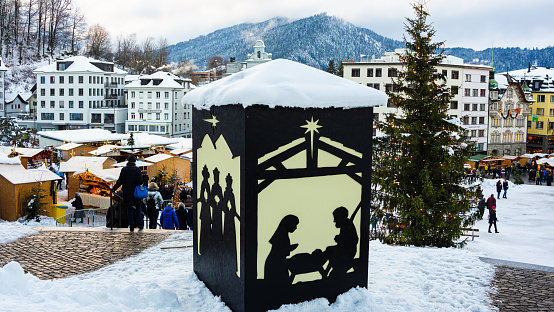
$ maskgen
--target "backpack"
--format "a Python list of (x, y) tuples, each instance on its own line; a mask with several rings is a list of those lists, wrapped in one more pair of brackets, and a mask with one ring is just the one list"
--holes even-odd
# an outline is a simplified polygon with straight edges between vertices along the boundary
[(158, 210), (157, 209), (156, 204), (154, 199), (154, 195), (150, 196), (149, 196), (147, 200), (147, 213), (153, 213)]

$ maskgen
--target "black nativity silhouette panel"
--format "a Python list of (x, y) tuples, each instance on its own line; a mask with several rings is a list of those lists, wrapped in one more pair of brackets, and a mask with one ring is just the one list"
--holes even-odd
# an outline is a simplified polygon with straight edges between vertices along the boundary
[(278, 148), (258, 159), (258, 171), (262, 175), (258, 177), (257, 250), (257, 279), (264, 282), (261, 284), (273, 289), (286, 289), (304, 283), (345, 279), (361, 265), (368, 265), (360, 262), (360, 244), (362, 188), (362, 154), (328, 138), (320, 136), (319, 129), (323, 126), (313, 117), (300, 127), (305, 129), (304, 136)]
[[(197, 255), (202, 258), (206, 257), (210, 259), (210, 263), (220, 268), (234, 267), (236, 276), (240, 278), (240, 217), (239, 204), (237, 200), (240, 193), (240, 157), (234, 157), (223, 135), (220, 135), (214, 145), (209, 135), (205, 135), (201, 145), (197, 150), (196, 179), (198, 185), (195, 185), (197, 202), (196, 209), (197, 220), (195, 225), (197, 233)], [(234, 257), (226, 258), (220, 257), (222, 250), (225, 255), (234, 255)], [(215, 125), (217, 120), (214, 116), (211, 120), (204, 120)], [(219, 266), (216, 261), (226, 261)]]

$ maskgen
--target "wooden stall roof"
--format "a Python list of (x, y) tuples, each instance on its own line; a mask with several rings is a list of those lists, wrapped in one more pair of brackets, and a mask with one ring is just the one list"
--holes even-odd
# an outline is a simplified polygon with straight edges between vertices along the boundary
[(58, 180), (62, 179), (62, 178), (48, 170), (42, 170), (32, 169), (30, 170), (20, 170), (0, 172), (0, 175), (7, 179), (10, 183), (14, 184), (20, 184)]
[(93, 151), (90, 151), (89, 154), (91, 154), (95, 156), (104, 155), (111, 152), (115, 149), (121, 148), (121, 146), (107, 144), (107, 145), (100, 146), (99, 148)]
[(21, 165), (23, 164), (20, 163), (16, 164), (12, 164), (0, 163), (0, 172), (11, 171), (27, 170)]
[(142, 160), (153, 163), (157, 163), (174, 157), (174, 156), (166, 154), (158, 154), (151, 156), (144, 159)]
[(16, 146), (15, 151), (20, 157), (30, 158), (35, 156), (45, 151), (44, 149), (34, 148), (23, 148), (17, 147)]
[(68, 143), (55, 147), (57, 150), (67, 151), (78, 147), (83, 145), (84, 144), (75, 143), (69, 142), (71, 143)]
[(489, 155), (479, 154), (478, 155), (474, 155), (469, 157), (469, 160), (472, 161), (479, 161), (488, 157), (490, 157)]
[(116, 182), (119, 177), (122, 168), (120, 166), (119, 168), (103, 169), (97, 170), (99, 169), (89, 169), (84, 172), (75, 173), (72, 177), (81, 178), (87, 180), (103, 181), (108, 182)]
[(177, 149), (171, 150), (168, 152), (174, 155), (178, 155), (185, 154), (192, 152), (192, 149), (186, 148), (179, 148)]
[(61, 162), (59, 170), (61, 172), (71, 172), (84, 171), (88, 168), (89, 169), (94, 169), (99, 170), (103, 169), (103, 165), (105, 161), (109, 159), (108, 157), (96, 157), (78, 156), (74, 156), (65, 162)]

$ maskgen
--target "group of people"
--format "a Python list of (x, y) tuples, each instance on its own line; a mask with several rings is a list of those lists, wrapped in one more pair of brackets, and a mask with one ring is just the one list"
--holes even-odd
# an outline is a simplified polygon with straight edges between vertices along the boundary
[(498, 194), (497, 198), (500, 198), (500, 195), (503, 190), (503, 198), (507, 198), (507, 193), (509, 186), (508, 180), (506, 178), (503, 183), (500, 179), (499, 179), (496, 184), (496, 189)]
[[(112, 189), (112, 194), (120, 187), (122, 188), (123, 208), (126, 209), (130, 231), (133, 232), (136, 227), (140, 231), (144, 228), (143, 219), (143, 211), (149, 221), (149, 229), (156, 229), (158, 225), (158, 215), (160, 220), (161, 229), (174, 229), (185, 230), (188, 228), (192, 230), (193, 225), (192, 210), (192, 200), (190, 195), (186, 195), (185, 201), (179, 203), (177, 211), (174, 210), (171, 202), (168, 202), (164, 209), (164, 195), (170, 199), (172, 198), (169, 189), (165, 187), (159, 188), (155, 181), (149, 182), (148, 176), (142, 173), (140, 169), (136, 165), (136, 156), (130, 155), (126, 166), (122, 168), (119, 178)], [(148, 186), (148, 194), (146, 198), (135, 198), (135, 188), (138, 186)], [(186, 210), (185, 205), (191, 206)]]

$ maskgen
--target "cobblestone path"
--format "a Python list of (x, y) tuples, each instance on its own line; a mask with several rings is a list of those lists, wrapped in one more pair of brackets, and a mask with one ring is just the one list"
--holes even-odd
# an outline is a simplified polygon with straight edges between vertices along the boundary
[(132, 233), (128, 231), (40, 231), (39, 233), (23, 237), (13, 242), (5, 244), (0, 244), (0, 267), (12, 261), (18, 261), (24, 270), (43, 280), (61, 278), (72, 275), (92, 272), (115, 262), (140, 253), (143, 250), (159, 243), (167, 237), (168, 233), (143, 231)]

